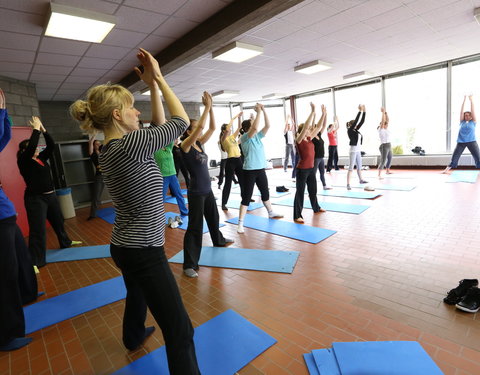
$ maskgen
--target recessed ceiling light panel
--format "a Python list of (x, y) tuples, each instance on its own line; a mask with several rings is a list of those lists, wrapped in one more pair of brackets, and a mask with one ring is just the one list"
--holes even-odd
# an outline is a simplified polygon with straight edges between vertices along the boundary
[(212, 97), (225, 99), (228, 98), (230, 98), (239, 95), (239, 91), (233, 90), (223, 90), (219, 91), (212, 93)]
[(212, 53), (212, 58), (219, 60), (238, 63), (242, 62), (259, 55), (263, 53), (263, 48), (261, 47), (236, 41), (227, 45)]
[(316, 60), (311, 62), (297, 66), (294, 69), (295, 72), (306, 74), (311, 74), (327, 70), (332, 68), (331, 64), (318, 60)]
[(359, 71), (361, 72), (358, 72), (350, 74), (343, 76), (343, 79), (349, 81), (354, 81), (358, 80), (367, 79), (373, 77), (373, 74), (369, 72), (363, 71)]

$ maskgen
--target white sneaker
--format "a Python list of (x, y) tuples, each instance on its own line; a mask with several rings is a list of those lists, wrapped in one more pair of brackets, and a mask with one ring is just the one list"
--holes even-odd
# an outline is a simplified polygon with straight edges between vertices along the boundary
[(183, 270), (184, 273), (187, 277), (194, 278), (198, 277), (198, 273), (193, 269), (192, 268), (188, 268)]
[(269, 218), (283, 218), (284, 216), (284, 215), (277, 213), (273, 212), (275, 211), (270, 211), (272, 212), (269, 212)]
[(242, 234), (244, 233), (244, 228), (243, 223), (239, 223), (237, 227), (237, 233)]

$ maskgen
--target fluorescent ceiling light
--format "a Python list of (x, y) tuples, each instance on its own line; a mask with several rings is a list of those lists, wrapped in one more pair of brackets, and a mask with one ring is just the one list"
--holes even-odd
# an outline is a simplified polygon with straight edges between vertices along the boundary
[(327, 70), (332, 68), (331, 64), (318, 60), (316, 60), (311, 62), (297, 66), (294, 69), (295, 72), (297, 72), (305, 74), (312, 74), (318, 72)]
[(283, 98), (287, 96), (286, 94), (280, 93), (271, 93), (273, 94), (269, 94), (262, 96), (262, 99), (270, 99)]
[(350, 74), (343, 76), (343, 79), (349, 81), (353, 81), (365, 79), (373, 77), (373, 74), (369, 72), (363, 71), (359, 71), (361, 72), (358, 72)]
[[(141, 92), (141, 95), (150, 96), (151, 94), (150, 90), (148, 89), (144, 90), (146, 91)], [(162, 96), (162, 93), (159, 89), (160, 96)]]
[(244, 43), (235, 41), (227, 45), (212, 53), (212, 58), (224, 61), (234, 62), (239, 63), (247, 60), (263, 53), (263, 48), (261, 47)]
[(479, 8), (475, 8), (474, 11), (474, 16), (478, 23), (480, 24), (480, 6)]
[(100, 43), (107, 35), (115, 25), (116, 21), (116, 17), (99, 13), (71, 7), (54, 3), (50, 3), (51, 10), (45, 34), (47, 36), (76, 40), (89, 42)]
[(228, 98), (239, 95), (239, 91), (233, 90), (223, 90), (212, 93), (212, 97), (221, 98)]

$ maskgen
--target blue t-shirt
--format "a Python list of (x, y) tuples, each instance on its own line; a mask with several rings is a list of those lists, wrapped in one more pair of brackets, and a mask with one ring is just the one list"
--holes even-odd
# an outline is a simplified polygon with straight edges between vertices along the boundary
[(257, 170), (266, 168), (266, 161), (263, 143), (262, 143), (261, 139), (265, 136), (261, 131), (255, 134), (252, 138), (249, 138), (247, 133), (243, 134), (240, 138), (242, 150), (244, 155), (244, 159), (243, 170)]
[(476, 123), (473, 121), (461, 121), (457, 140), (457, 143), (465, 143), (472, 142), (476, 141), (475, 130)]

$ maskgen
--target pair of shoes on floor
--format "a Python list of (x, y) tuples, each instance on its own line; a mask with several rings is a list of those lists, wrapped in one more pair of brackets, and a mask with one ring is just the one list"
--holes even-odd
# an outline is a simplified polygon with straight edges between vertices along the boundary
[(444, 302), (450, 305), (454, 305), (459, 309), (466, 312), (475, 313), (480, 310), (480, 289), (476, 286), (478, 286), (478, 279), (462, 279), (457, 287), (449, 291), (444, 299)]
[(284, 186), (277, 186), (276, 188), (276, 192), (287, 192), (290, 190)]
[(193, 269), (191, 268), (186, 268), (188, 269), (184, 269), (183, 271), (186, 276), (192, 278), (196, 278), (198, 277), (198, 273)]
[(183, 224), (183, 221), (181, 217), (180, 216), (176, 216), (174, 217), (170, 217), (167, 222), (167, 224), (170, 228), (174, 229), (179, 227), (179, 226)]

